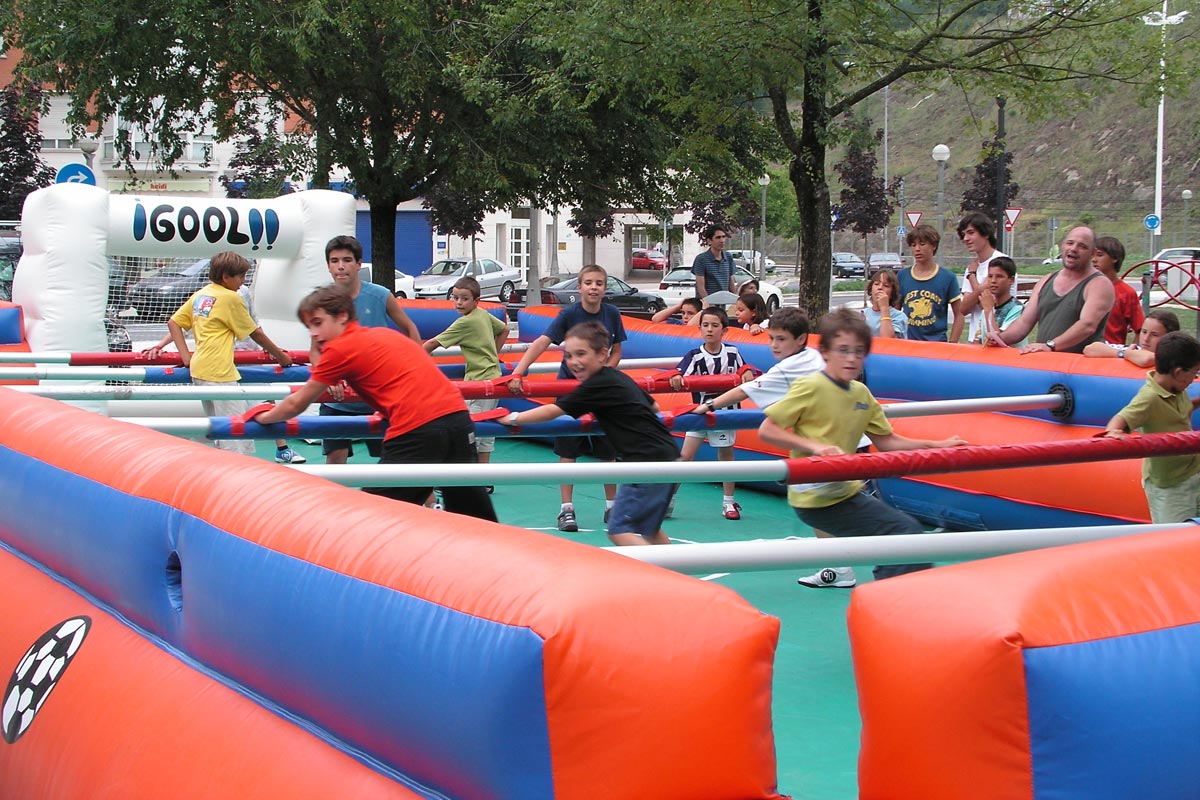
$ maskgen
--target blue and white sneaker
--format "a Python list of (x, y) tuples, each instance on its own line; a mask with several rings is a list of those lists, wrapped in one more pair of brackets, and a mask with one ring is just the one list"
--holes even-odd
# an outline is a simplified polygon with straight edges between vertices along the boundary
[(275, 459), (278, 463), (285, 464), (301, 464), (306, 463), (307, 459), (289, 447), (284, 449), (276, 451)]

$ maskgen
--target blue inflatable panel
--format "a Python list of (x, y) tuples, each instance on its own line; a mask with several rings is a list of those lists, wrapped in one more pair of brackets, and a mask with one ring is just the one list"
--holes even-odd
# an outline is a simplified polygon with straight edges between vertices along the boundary
[[(286, 707), (385, 762), (425, 765), (409, 773), (455, 797), (497, 796), (518, 800), (553, 797), (549, 736), (543, 690), (542, 639), (527, 628), (488, 621), (293, 558), (233, 536), (179, 510), (116, 490), (0, 447), (0, 470), (10, 478), (0, 483), (0, 506), (11, 508), (32, 504), (45, 510), (37, 516), (10, 516), (0, 532), (5, 542), (82, 587), (138, 625), (246, 687)], [(327, 653), (325, 660), (313, 660), (311, 653)], [(105, 518), (121, 524), (96, 525)]]
[[(444, 331), (461, 316), (445, 301), (417, 301), (410, 303), (403, 303), (402, 308), (417, 327), (423, 340), (431, 339)], [(485, 302), (479, 306), (485, 311), (503, 322), (507, 325), (508, 321), (505, 307)]]
[(0, 345), (19, 345), (23, 341), (22, 318), (21, 308), (17, 306), (0, 307)]
[(1200, 795), (1196, 777), (1200, 756), (1200, 657), (1200, 625), (1193, 624), (1136, 634), (1024, 651), (1035, 800), (1055, 798), (1193, 800)]

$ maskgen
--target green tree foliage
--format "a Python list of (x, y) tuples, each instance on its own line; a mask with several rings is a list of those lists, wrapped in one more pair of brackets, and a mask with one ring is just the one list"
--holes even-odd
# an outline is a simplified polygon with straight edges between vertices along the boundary
[(13, 84), (0, 91), (0, 219), (11, 220), (21, 219), (25, 197), (35, 190), (49, 185), (55, 181), (56, 171), (40, 159), (41, 144), (38, 127), (38, 114), (42, 101), (42, 95), (36, 87), (28, 84), (21, 85)]
[(870, 132), (870, 120), (864, 118), (848, 123), (850, 136), (845, 158), (834, 166), (843, 187), (840, 194), (839, 218), (833, 225), (834, 230), (852, 230), (863, 238), (863, 258), (867, 258), (867, 235), (887, 226), (893, 209), (891, 199), (895, 193), (896, 180), (891, 187), (885, 186), (884, 179), (876, 174), (877, 164), (876, 150), (882, 141), (883, 129)]
[[(559, 39), (615, 76), (634, 83), (695, 124), (677, 129), (680, 137), (675, 164), (701, 172), (702, 156), (717, 154), (711, 144), (734, 125), (755, 132), (760, 125), (771, 128), (796, 197), (803, 245), (800, 302), (814, 313), (827, 307), (830, 276), (830, 193), (825, 156), (846, 134), (834, 122), (897, 81), (934, 91), (985, 84), (1031, 116), (1051, 113), (1055, 105), (1108, 79), (1146, 86), (1148, 99), (1158, 79), (1157, 32), (1142, 24), (1141, 16), (1156, 6), (1146, 0), (1113, 0), (1103, 3), (1049, 3), (1036, 0), (1003, 4), (990, 0), (905, 0), (713, 0), (695, 5), (666, 0), (643, 0), (634, 15), (624, 0), (595, 0), (584, 13), (545, 14), (538, 24), (554, 27)], [(1178, 60), (1169, 64), (1170, 78), (1189, 70), (1193, 54), (1182, 51)]]
[(251, 97), (240, 102), (237, 116), (240, 132), (236, 139), (235, 151), (228, 164), (230, 175), (222, 174), (219, 179), (229, 198), (271, 198), (295, 191), (286, 184), (299, 171), (299, 167), (308, 161), (303, 144), (281, 134), (282, 116), (278, 108)]
[(1005, 188), (1005, 207), (1009, 206), (1018, 195), (1019, 185), (1012, 181), (1011, 165), (1013, 160), (1013, 153), (1002, 150), (998, 137), (981, 145), (980, 161), (976, 166), (972, 185), (964, 193), (961, 208), (963, 212), (978, 211), (984, 213), (997, 222), (999, 230), (1003, 230), (1004, 208), (996, 209), (996, 181), (998, 164), (1003, 163), (1003, 177)]

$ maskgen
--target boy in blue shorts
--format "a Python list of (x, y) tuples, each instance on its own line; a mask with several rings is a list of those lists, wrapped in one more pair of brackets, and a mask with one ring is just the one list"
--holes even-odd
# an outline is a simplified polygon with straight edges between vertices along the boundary
[[(590, 321), (568, 329), (563, 342), (565, 362), (572, 376), (581, 382), (578, 388), (551, 404), (509, 415), (496, 421), (512, 426), (548, 421), (565, 414), (577, 418), (587, 413), (594, 414), (619, 461), (677, 461), (678, 453), (674, 440), (659, 417), (656, 402), (628, 376), (608, 365), (611, 360), (609, 349), (610, 333), (599, 322)], [(669, 544), (669, 539), (661, 528), (669, 502), (676, 488), (675, 484), (622, 484), (616, 491), (608, 528), (610, 540), (616, 545)]]
[[(729, 324), (728, 318), (724, 310), (714, 305), (701, 310), (699, 326), (703, 345), (686, 353), (675, 369), (680, 373), (671, 377), (670, 384), (677, 392), (682, 388), (683, 378), (688, 376), (737, 374), (744, 364), (738, 348), (723, 342), (723, 335)], [(733, 462), (736, 430), (711, 430), (707, 431), (690, 431), (686, 432), (680, 460), (689, 462), (694, 460), (700, 446), (707, 440), (717, 453), (720, 462)], [(734, 496), (736, 485), (735, 481), (724, 481), (723, 486), (722, 514), (726, 519), (737, 520), (741, 518), (740, 507)], [(716, 393), (692, 392), (692, 400), (697, 403), (704, 403), (716, 397)]]
[[(552, 344), (563, 343), (568, 331), (578, 324), (591, 321), (600, 324), (609, 334), (606, 366), (616, 367), (620, 360), (623, 340), (627, 339), (619, 311), (615, 306), (602, 303), (607, 287), (607, 272), (599, 265), (586, 265), (579, 272), (580, 301), (561, 310), (542, 335), (535, 339), (511, 374), (510, 390), (515, 393), (520, 391), (520, 380), (535, 360)], [(560, 437), (555, 439), (554, 450), (561, 463), (574, 463), (580, 455), (589, 455), (601, 461), (613, 461), (617, 457), (605, 437)], [(578, 532), (578, 526), (573, 500), (573, 485), (565, 484), (559, 487), (562, 503), (558, 517), (558, 530), (566, 532)], [(604, 521), (608, 522), (616, 491), (616, 485), (606, 484), (604, 488), (606, 497)], [(558, 375), (559, 380), (572, 378), (564, 356)]]
[[(966, 443), (957, 436), (938, 441), (906, 438), (894, 432), (881, 407), (864, 384), (857, 380), (871, 345), (871, 333), (862, 315), (844, 308), (826, 315), (818, 324), (821, 354), (826, 362), (823, 371), (795, 380), (785, 397), (764, 410), (766, 417), (758, 432), (764, 442), (789, 449), (794, 459), (811, 455), (831, 456), (855, 452), (864, 433), (880, 451), (910, 450), (958, 446)], [(802, 521), (827, 536), (862, 536), (923, 533), (922, 525), (910, 516), (863, 492), (864, 480), (790, 485), (787, 500)], [(875, 566), (874, 575), (877, 580), (932, 567), (931, 563)]]

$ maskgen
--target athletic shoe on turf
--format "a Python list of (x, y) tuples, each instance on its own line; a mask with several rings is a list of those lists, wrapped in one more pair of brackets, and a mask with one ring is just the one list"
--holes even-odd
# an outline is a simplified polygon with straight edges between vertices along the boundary
[(575, 513), (573, 509), (563, 509), (558, 516), (558, 530), (565, 532), (578, 532), (578, 526)]
[(275, 460), (279, 463), (284, 464), (301, 464), (306, 463), (307, 459), (289, 447), (282, 450), (276, 450)]
[(673, 516), (675, 505), (675, 500), (673, 495), (668, 504), (667, 510), (665, 516), (667, 519)]
[(739, 504), (735, 502), (725, 502), (723, 505), (723, 517), (730, 520), (739, 520), (741, 517)]
[(855, 586), (857, 582), (853, 569), (849, 567), (842, 567), (838, 568), (824, 568), (811, 575), (798, 578), (798, 584), (812, 588), (850, 588)]
[(606, 507), (603, 516), (603, 523), (606, 525), (609, 521), (611, 511), (611, 507)]

